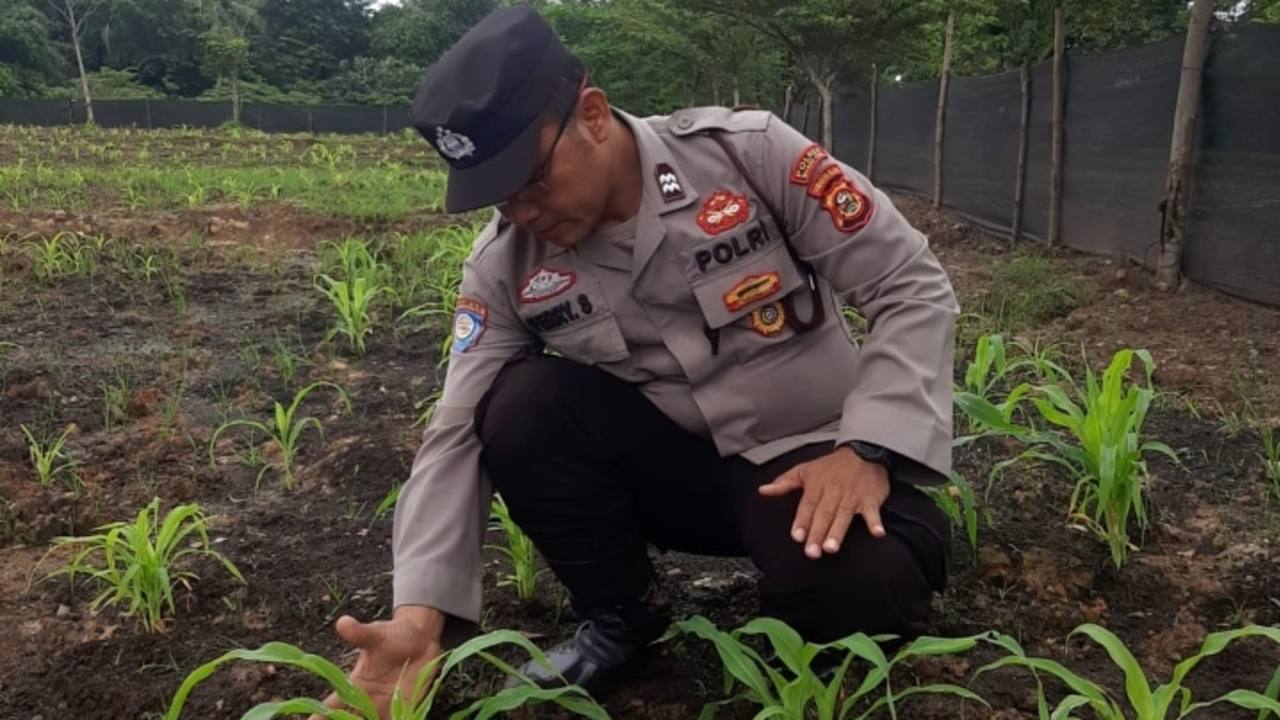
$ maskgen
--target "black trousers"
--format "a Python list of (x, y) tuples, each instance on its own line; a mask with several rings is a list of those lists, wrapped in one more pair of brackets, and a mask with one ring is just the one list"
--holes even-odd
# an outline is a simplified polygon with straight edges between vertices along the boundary
[(885, 538), (873, 538), (860, 518), (855, 519), (839, 552), (811, 560), (789, 535), (801, 492), (777, 498), (762, 497), (756, 490), (791, 467), (833, 451), (831, 442), (804, 446), (759, 466), (739, 457), (721, 458), (711, 440), (686, 432), (660, 412), (637, 387), (598, 369), (555, 356), (524, 357), (505, 366), (476, 409), (477, 432), (483, 444), (482, 461), (511, 512), (569, 592), (577, 612), (640, 597), (652, 576), (646, 544), (693, 554), (751, 558), (761, 572), (761, 614), (786, 621), (809, 641), (826, 642), (858, 631), (913, 636), (922, 632), (929, 615), (931, 594), (944, 586), (949, 548), (949, 523), (930, 499), (912, 486), (895, 481), (880, 514), (887, 530)]

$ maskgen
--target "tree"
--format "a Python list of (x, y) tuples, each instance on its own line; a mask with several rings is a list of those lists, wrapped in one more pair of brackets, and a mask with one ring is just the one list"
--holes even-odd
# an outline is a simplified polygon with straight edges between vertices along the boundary
[(43, 80), (53, 74), (58, 62), (57, 54), (50, 45), (47, 19), (45, 15), (26, 2), (11, 2), (0, 8), (0, 97), (26, 96), (38, 92)]
[(790, 55), (806, 74), (821, 99), (822, 123), (822, 142), (827, 148), (832, 146), (832, 103), (836, 85), (842, 74), (853, 72), (859, 75), (878, 59), (892, 57), (900, 43), (929, 19), (933, 9), (929, 3), (905, 0), (691, 0), (688, 5), (754, 28)]
[(431, 65), (470, 28), (498, 6), (498, 0), (405, 0), (403, 5), (387, 4), (373, 14), (370, 30), (370, 52), (375, 57), (394, 57), (408, 63), (425, 67)]
[(233, 113), (232, 122), (239, 123), (241, 119), (241, 99), (239, 91), (239, 82), (249, 63), (249, 50), (248, 31), (260, 23), (259, 11), (262, 0), (212, 0), (206, 10), (211, 22), (210, 29), (203, 35), (205, 67), (218, 78), (224, 78), (229, 82)]
[(66, 23), (73, 48), (78, 70), (86, 111), (86, 121), (91, 124), (95, 122), (89, 83), (87, 77), (81, 42), (81, 35), (87, 20), (105, 4), (106, 0), (46, 0), (48, 4), (61, 19)]
[(278, 87), (287, 88), (300, 83), (315, 83), (334, 77), (343, 62), (367, 53), (369, 45), (370, 16), (367, 8), (368, 0), (265, 0), (260, 12), (262, 30), (251, 39), (251, 65), (261, 78)]

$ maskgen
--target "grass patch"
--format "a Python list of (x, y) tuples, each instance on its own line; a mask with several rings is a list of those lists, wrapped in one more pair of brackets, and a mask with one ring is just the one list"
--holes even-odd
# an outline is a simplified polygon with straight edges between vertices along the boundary
[(984, 334), (995, 332), (1014, 334), (1028, 330), (1069, 314), (1073, 309), (1093, 303), (1097, 289), (1091, 284), (1068, 275), (1049, 257), (1030, 251), (1024, 251), (1007, 258), (998, 259), (992, 267), (993, 281), (990, 291), (976, 298), (972, 310), (984, 317)]

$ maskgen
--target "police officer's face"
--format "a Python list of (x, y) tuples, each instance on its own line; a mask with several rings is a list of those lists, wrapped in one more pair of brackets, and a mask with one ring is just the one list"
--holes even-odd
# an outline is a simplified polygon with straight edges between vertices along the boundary
[(545, 121), (541, 134), (540, 163), (529, 183), (498, 208), (517, 226), (534, 234), (539, 240), (566, 248), (573, 247), (589, 234), (599, 221), (609, 196), (608, 168), (605, 139), (609, 133), (601, 129), (613, 120), (602, 91), (593, 88), (584, 90), (566, 125), (555, 119)]

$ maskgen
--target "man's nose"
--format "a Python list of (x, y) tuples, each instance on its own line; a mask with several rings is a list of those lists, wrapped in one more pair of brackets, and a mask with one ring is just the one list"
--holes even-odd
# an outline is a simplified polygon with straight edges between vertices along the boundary
[(507, 204), (507, 213), (510, 220), (519, 227), (526, 228), (537, 222), (541, 212), (534, 203), (525, 201), (518, 196), (512, 198)]

